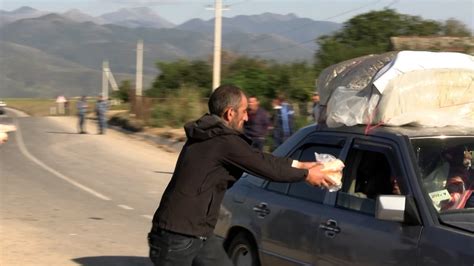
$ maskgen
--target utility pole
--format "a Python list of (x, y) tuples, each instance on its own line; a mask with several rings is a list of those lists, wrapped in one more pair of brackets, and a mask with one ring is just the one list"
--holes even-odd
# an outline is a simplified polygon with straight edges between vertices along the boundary
[(106, 99), (107, 101), (109, 93), (108, 94), (109, 87), (109, 83), (114, 91), (118, 91), (118, 87), (114, 77), (109, 67), (109, 62), (105, 59), (102, 64), (102, 95), (105, 101)]
[(136, 96), (142, 96), (142, 92), (143, 74), (143, 40), (139, 40), (137, 44), (137, 48), (136, 75)]
[(102, 64), (102, 96), (104, 100), (107, 100), (108, 98), (108, 92), (109, 74), (109, 62), (105, 60), (104, 60)]
[(213, 85), (212, 89), (213, 91), (220, 85), (221, 69), (221, 46), (222, 42), (221, 38), (222, 28), (222, 0), (215, 0), (215, 21), (214, 44), (214, 50), (213, 73)]

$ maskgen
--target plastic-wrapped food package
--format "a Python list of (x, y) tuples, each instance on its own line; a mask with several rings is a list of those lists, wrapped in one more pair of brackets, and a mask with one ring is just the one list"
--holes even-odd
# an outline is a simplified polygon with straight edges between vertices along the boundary
[(385, 88), (379, 103), (373, 123), (381, 122), (386, 125), (397, 126), (409, 124), (433, 127), (453, 126), (474, 127), (474, 70), (462, 69), (427, 69), (423, 70), (411, 71), (398, 76), (388, 82)]
[(339, 190), (342, 186), (342, 171), (345, 165), (344, 164), (341, 160), (337, 158), (330, 154), (319, 154), (315, 152), (315, 157), (317, 162), (321, 162), (323, 164), (323, 168), (320, 170), (323, 172), (332, 180), (334, 181), (335, 185), (329, 187), (328, 189), (330, 192), (334, 192)]

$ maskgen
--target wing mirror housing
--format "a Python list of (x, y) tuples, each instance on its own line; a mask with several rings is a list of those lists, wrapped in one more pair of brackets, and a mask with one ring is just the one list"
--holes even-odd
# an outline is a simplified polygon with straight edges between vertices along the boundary
[(415, 225), (421, 225), (421, 219), (417, 210), (414, 198), (412, 196), (398, 195), (379, 195), (376, 200), (375, 213), (375, 217), (380, 220), (393, 221), (398, 222), (402, 222), (406, 224)]
[(375, 213), (375, 217), (380, 220), (402, 222), (404, 221), (406, 200), (406, 196), (396, 195), (379, 195), (376, 200)]

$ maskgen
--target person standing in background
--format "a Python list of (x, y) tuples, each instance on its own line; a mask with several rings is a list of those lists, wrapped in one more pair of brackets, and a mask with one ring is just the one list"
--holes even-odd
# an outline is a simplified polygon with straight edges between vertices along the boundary
[(98, 123), (98, 134), (105, 134), (105, 133), (107, 126), (106, 116), (107, 108), (108, 108), (106, 100), (104, 99), (102, 95), (99, 95), (98, 100), (97, 100), (95, 109), (97, 117)]
[(87, 113), (88, 106), (86, 96), (82, 96), (76, 105), (77, 108), (78, 120), (79, 134), (84, 134), (88, 133), (85, 131), (85, 117)]
[(288, 103), (283, 95), (281, 95), (274, 99), (272, 103), (274, 111), (273, 118), (273, 127), (274, 127), (273, 131), (274, 149), (280, 145), (285, 141), (293, 134), (294, 130), (294, 111), (290, 103)]
[(244, 134), (252, 140), (252, 146), (260, 150), (263, 150), (267, 133), (270, 126), (270, 121), (268, 113), (262, 108), (258, 105), (260, 104), (256, 96), (250, 96), (248, 99), (248, 121), (245, 122), (244, 127)]
[(317, 124), (319, 120), (320, 112), (320, 104), (319, 106), (320, 98), (319, 93), (316, 91), (315, 91), (312, 96), (312, 101), (313, 105), (312, 106), (312, 116), (315, 123)]

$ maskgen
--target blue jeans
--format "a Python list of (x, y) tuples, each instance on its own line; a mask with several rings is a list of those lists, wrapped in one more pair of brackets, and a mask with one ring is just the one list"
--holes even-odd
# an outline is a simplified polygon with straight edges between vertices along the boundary
[(105, 133), (107, 126), (107, 121), (105, 117), (101, 116), (99, 118), (98, 116), (98, 121), (99, 133), (101, 134), (105, 134)]
[(165, 266), (209, 266), (213, 265), (218, 266), (232, 266), (232, 263), (228, 257), (220, 241), (213, 235), (206, 239), (179, 234), (164, 230), (158, 229), (153, 229), (148, 235), (148, 242), (150, 250), (149, 256), (154, 265)]
[(85, 120), (85, 114), (80, 114), (78, 115), (79, 119), (79, 132), (81, 133), (85, 132), (85, 126), (84, 128)]

